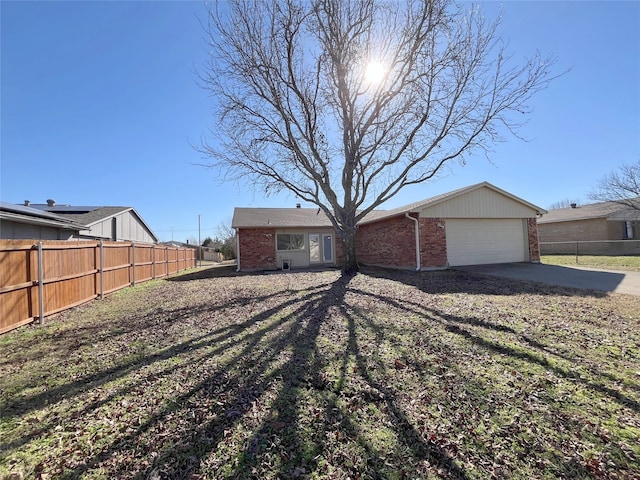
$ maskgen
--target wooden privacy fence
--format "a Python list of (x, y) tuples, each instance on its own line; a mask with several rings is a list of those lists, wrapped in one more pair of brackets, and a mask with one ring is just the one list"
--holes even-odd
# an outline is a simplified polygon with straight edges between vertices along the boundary
[(149, 244), (137, 244), (125, 242), (62, 241), (0, 240), (0, 334), (30, 322), (37, 318), (42, 322), (44, 317), (78, 305), (123, 288), (152, 279), (164, 277), (196, 266), (196, 250), (189, 248), (180, 248)]

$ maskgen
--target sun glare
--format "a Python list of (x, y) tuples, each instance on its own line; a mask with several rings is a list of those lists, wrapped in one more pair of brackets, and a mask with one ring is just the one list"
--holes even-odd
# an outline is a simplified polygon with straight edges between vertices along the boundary
[(365, 72), (365, 77), (368, 82), (373, 85), (377, 85), (381, 84), (384, 80), (387, 71), (381, 63), (376, 61), (371, 61), (367, 66)]

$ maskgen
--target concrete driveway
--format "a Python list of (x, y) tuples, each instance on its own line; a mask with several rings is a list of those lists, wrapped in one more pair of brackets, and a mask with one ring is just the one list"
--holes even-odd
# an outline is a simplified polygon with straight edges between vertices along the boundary
[(454, 269), (468, 272), (527, 281), (539, 282), (544, 284), (627, 294), (640, 296), (640, 272), (618, 271), (611, 270), (591, 269), (580, 267), (557, 266), (553, 265), (525, 263), (511, 263), (507, 264), (499, 264), (456, 267)]

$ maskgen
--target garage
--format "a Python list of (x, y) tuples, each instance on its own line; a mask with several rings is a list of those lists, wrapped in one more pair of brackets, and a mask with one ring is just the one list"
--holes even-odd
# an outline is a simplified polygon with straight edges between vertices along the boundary
[(528, 245), (526, 241), (525, 226), (522, 219), (446, 219), (446, 240), (448, 261), (450, 266), (489, 264), (528, 261)]

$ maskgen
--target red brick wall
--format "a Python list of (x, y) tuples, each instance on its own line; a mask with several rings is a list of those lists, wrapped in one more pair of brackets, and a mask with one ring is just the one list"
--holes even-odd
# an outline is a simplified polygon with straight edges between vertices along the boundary
[(369, 224), (362, 225), (358, 228), (356, 236), (356, 247), (358, 262), (363, 264), (415, 269), (416, 265), (415, 246), (415, 222), (403, 216), (400, 216)]
[(529, 261), (531, 262), (540, 263), (540, 254), (538, 238), (538, 227), (537, 222), (535, 218), (528, 218), (527, 221), (528, 238), (529, 252)]
[(265, 229), (239, 229), (240, 270), (276, 269), (276, 256), (275, 229), (263, 228)]
[(443, 268), (447, 266), (446, 232), (444, 219), (440, 218), (420, 218), (420, 244), (421, 268)]
[[(415, 222), (403, 216), (399, 216), (359, 227), (356, 236), (356, 244), (358, 261), (364, 264), (410, 269), (416, 269), (415, 240)], [(444, 218), (419, 218), (421, 268), (443, 268), (447, 266), (446, 235)], [(418, 218), (418, 214), (411, 214), (413, 218)]]

